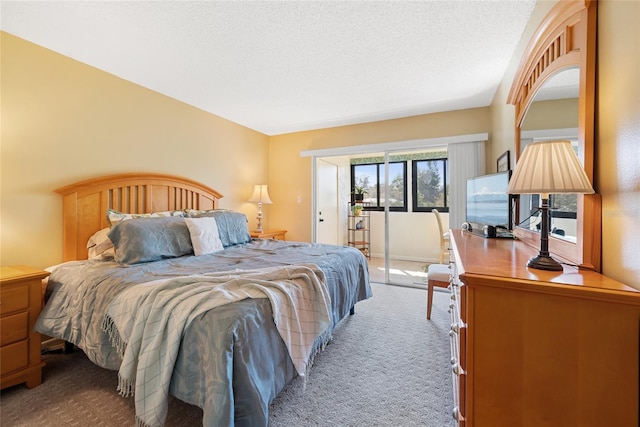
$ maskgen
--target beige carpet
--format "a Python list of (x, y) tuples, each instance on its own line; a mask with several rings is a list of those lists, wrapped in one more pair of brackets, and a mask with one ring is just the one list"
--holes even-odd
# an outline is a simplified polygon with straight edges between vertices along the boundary
[[(413, 286), (425, 289), (427, 280), (426, 270), (427, 262), (422, 262), (399, 260), (390, 260), (389, 269), (389, 283), (406, 286)], [(372, 281), (379, 283), (384, 283), (386, 270), (384, 258), (371, 257), (368, 261), (370, 277)]]
[[(448, 335), (448, 294), (436, 291), (431, 321), (425, 320), (425, 290), (373, 284), (374, 298), (356, 305), (356, 316), (351, 316), (338, 326), (331, 344), (316, 359), (304, 390), (301, 377), (292, 381), (270, 407), (270, 427), (325, 426), (413, 426), (444, 427), (454, 425), (450, 415), (452, 406)], [(46, 365), (43, 374), (43, 384), (31, 390), (22, 385), (3, 390), (0, 396), (0, 425), (17, 427), (90, 426), (122, 427), (135, 425), (133, 398), (121, 398), (116, 391), (118, 373), (95, 367), (79, 350), (70, 355), (45, 355)], [(201, 426), (202, 410), (171, 398), (167, 426)]]

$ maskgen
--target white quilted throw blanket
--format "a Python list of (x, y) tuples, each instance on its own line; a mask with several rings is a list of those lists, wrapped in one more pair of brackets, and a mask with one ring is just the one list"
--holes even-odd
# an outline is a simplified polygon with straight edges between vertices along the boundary
[(121, 293), (109, 306), (103, 325), (123, 359), (119, 372), (119, 384), (118, 389), (123, 396), (135, 395), (136, 421), (137, 426), (152, 427), (163, 425), (167, 415), (168, 393), (173, 370), (184, 329), (200, 314), (215, 307), (248, 298), (268, 298), (271, 303), (275, 324), (287, 347), (298, 374), (303, 377), (306, 373), (315, 340), (321, 336), (328, 341), (330, 323), (329, 306), (330, 300), (323, 272), (315, 265), (296, 265), (257, 270), (234, 271), (201, 276), (187, 276), (151, 282), (136, 286)]

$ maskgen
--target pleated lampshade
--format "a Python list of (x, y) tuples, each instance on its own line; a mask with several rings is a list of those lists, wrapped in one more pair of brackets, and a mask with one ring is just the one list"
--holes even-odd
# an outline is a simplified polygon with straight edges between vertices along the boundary
[(594, 193), (593, 188), (574, 150), (569, 141), (541, 141), (527, 145), (517, 164), (509, 183), (507, 192), (511, 194), (535, 194), (582, 193)]

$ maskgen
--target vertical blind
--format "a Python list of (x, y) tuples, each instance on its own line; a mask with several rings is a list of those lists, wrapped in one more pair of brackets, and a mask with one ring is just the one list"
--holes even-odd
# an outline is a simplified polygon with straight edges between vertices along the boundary
[(466, 179), (485, 174), (485, 141), (470, 142), (452, 143), (448, 145), (448, 156), (450, 183), (449, 218), (449, 228), (453, 229), (460, 228), (462, 223), (466, 220)]

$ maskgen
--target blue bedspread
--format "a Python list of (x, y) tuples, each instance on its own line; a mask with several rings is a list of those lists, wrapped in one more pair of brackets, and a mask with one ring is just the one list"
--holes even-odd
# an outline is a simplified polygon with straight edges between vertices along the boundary
[[(305, 263), (317, 264), (324, 271), (331, 300), (332, 328), (345, 317), (356, 303), (372, 296), (366, 259), (358, 250), (349, 247), (258, 239), (244, 245), (233, 246), (212, 255), (182, 257), (124, 267), (110, 261), (79, 261), (62, 264), (52, 272), (47, 289), (47, 302), (36, 324), (36, 330), (45, 335), (66, 340), (80, 347), (95, 364), (116, 371), (122, 361), (101, 326), (108, 306), (115, 296), (130, 286), (162, 278)], [(194, 320), (185, 332), (171, 383), (170, 393), (180, 399), (204, 409), (203, 426), (266, 426), (268, 421), (268, 405), (296, 374), (294, 366), (273, 321), (270, 303), (263, 299), (248, 299), (212, 309)]]

